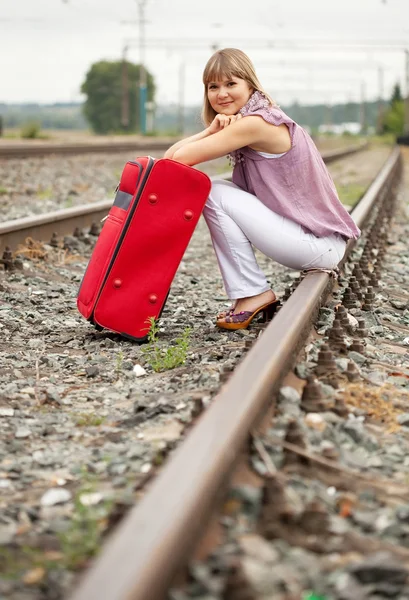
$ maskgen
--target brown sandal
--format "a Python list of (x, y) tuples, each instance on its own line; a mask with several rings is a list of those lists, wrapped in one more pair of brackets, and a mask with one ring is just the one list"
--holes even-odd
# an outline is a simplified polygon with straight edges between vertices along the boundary
[(278, 299), (265, 304), (253, 311), (243, 311), (239, 313), (229, 312), (224, 318), (224, 320), (217, 320), (216, 324), (219, 328), (231, 330), (246, 329), (251, 323), (254, 318), (260, 313), (262, 314), (262, 322), (266, 322), (272, 319), (280, 303)]

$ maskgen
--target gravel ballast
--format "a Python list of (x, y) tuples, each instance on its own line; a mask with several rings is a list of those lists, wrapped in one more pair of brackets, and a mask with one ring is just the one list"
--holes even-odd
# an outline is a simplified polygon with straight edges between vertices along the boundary
[[(0, 578), (0, 597), (22, 600), (61, 598), (74, 583), (78, 572), (85, 568), (107, 534), (130, 506), (134, 504), (173, 448), (178, 444), (195, 415), (212, 400), (219, 387), (260, 333), (264, 325), (257, 325), (246, 331), (226, 334), (215, 329), (213, 316), (227, 304), (207, 228), (201, 219), (177, 274), (160, 325), (159, 347), (166, 349), (190, 327), (189, 346), (185, 363), (175, 369), (154, 373), (143, 348), (106, 331), (98, 332), (78, 314), (75, 304), (76, 294), (95, 239), (88, 234), (81, 240), (69, 236), (57, 249), (44, 244), (20, 250), (17, 271), (0, 273), (0, 361), (0, 558), (4, 566)], [(299, 276), (258, 254), (260, 263), (276, 293), (280, 295)], [(48, 187), (58, 178), (51, 161), (41, 179)], [(374, 177), (379, 167), (369, 160), (366, 170), (368, 179)], [(85, 167), (81, 156), (81, 181), (85, 181), (91, 166)], [(357, 157), (345, 159), (344, 174), (348, 173)], [(87, 194), (79, 195), (80, 203), (90, 201)]]
[[(218, 538), (224, 541), (211, 550), (206, 560), (198, 560), (190, 565), (190, 583), (169, 595), (174, 600), (200, 599), (213, 600), (289, 600), (369, 600), (393, 598), (409, 599), (409, 544), (407, 518), (409, 502), (409, 420), (408, 413), (409, 391), (409, 242), (409, 151), (402, 149), (404, 160), (404, 180), (398, 195), (398, 209), (389, 229), (381, 277), (376, 287), (373, 305), (363, 310), (359, 306), (347, 308), (348, 320), (343, 326), (344, 347), (333, 337), (330, 344), (335, 362), (330, 371), (317, 370), (318, 356), (340, 300), (338, 288), (320, 312), (315, 329), (279, 392), (274, 412), (266, 418), (253, 444), (249, 465), (252, 477), (242, 467), (223, 505)], [(363, 321), (362, 336), (357, 335), (359, 319)]]
[[(21, 159), (0, 159), (0, 217), (4, 220), (11, 220), (101, 201), (112, 198), (123, 168), (127, 160), (134, 160), (135, 155), (128, 153), (83, 155), (79, 156), (51, 156)], [(350, 194), (363, 192), (385, 160), (390, 150), (387, 146), (378, 146), (329, 165), (330, 171), (340, 187), (340, 191), (349, 203)], [(228, 162), (225, 157), (199, 165), (199, 168), (212, 176), (229, 171)], [(159, 157), (164, 153), (152, 152), (152, 156)]]

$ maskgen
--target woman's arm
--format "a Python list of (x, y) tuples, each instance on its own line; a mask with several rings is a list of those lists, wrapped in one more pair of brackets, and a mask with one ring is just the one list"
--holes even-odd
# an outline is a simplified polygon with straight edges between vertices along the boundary
[(245, 118), (238, 119), (212, 135), (203, 138), (181, 146), (174, 151), (172, 158), (177, 161), (191, 166), (206, 161), (221, 157), (233, 151), (248, 145), (262, 143), (266, 136), (266, 125), (269, 127), (268, 131), (268, 135), (273, 135), (274, 126), (265, 124), (261, 117), (249, 116)]
[(170, 158), (170, 159), (174, 158), (175, 152), (185, 145), (194, 142), (198, 141), (205, 138), (211, 134), (208, 127), (206, 129), (199, 133), (184, 139), (180, 140), (171, 146), (164, 154), (164, 158)]
[(222, 130), (243, 117), (241, 114), (229, 116), (218, 114), (210, 125), (206, 129), (199, 133), (179, 141), (170, 147), (165, 153), (164, 158), (169, 158), (173, 159), (176, 152), (177, 151), (184, 146), (193, 142), (197, 142)]

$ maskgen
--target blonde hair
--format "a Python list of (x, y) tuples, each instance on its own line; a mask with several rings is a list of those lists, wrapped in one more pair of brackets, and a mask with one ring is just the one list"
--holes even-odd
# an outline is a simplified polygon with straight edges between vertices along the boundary
[(208, 99), (207, 90), (207, 85), (212, 81), (219, 81), (225, 78), (229, 79), (236, 77), (245, 80), (254, 91), (259, 91), (263, 93), (273, 106), (277, 104), (274, 101), (264, 90), (257, 76), (253, 65), (249, 58), (243, 51), (233, 48), (226, 48), (217, 51), (211, 56), (206, 65), (203, 73), (204, 95), (204, 102), (202, 110), (202, 120), (206, 126), (210, 125), (217, 113), (212, 107)]

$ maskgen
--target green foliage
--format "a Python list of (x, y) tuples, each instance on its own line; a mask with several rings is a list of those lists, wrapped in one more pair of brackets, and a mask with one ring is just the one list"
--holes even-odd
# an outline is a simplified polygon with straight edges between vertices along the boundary
[(72, 195), (68, 195), (63, 204), (63, 207), (66, 208), (71, 208), (74, 204), (74, 198)]
[[(70, 129), (83, 130), (87, 128), (86, 122), (82, 113), (80, 104), (71, 103), (69, 104), (53, 104), (49, 105), (31, 104), (0, 104), (0, 110), (2, 113), (4, 129), (19, 128), (26, 123), (31, 121), (35, 121), (41, 124), (41, 129), (54, 129), (65, 130)], [(11, 137), (10, 132), (6, 132), (4, 137)]]
[(391, 133), (395, 135), (399, 135), (403, 133), (404, 129), (404, 100), (403, 100), (399, 84), (395, 84), (389, 105), (390, 105), (389, 109), (385, 113), (383, 118), (382, 129), (382, 133)]
[(81, 502), (81, 498), (82, 494), (91, 493), (95, 491), (92, 482), (87, 482), (76, 494), (74, 500), (74, 510), (69, 527), (58, 535), (66, 567), (70, 569), (75, 569), (84, 565), (88, 559), (96, 555), (99, 549), (103, 532), (105, 527), (106, 519), (112, 507), (112, 501), (108, 500), (103, 501), (96, 505), (89, 506), (85, 505)]
[(383, 121), (383, 133), (392, 133), (398, 135), (402, 134), (404, 130), (404, 101), (395, 101), (393, 104), (385, 114)]
[(105, 417), (98, 415), (87, 413), (80, 413), (76, 418), (76, 425), (79, 426), (98, 426), (100, 425), (105, 421)]
[(123, 368), (124, 353), (121, 351), (117, 354), (116, 361), (115, 372), (118, 379), (119, 379), (121, 373)]
[[(139, 66), (126, 61), (111, 62), (107, 61), (100, 61), (91, 66), (82, 85), (81, 90), (87, 97), (84, 107), (84, 115), (95, 132), (101, 134), (139, 130)], [(123, 83), (124, 69), (127, 71), (128, 86), (129, 124), (122, 124)], [(152, 75), (147, 72), (147, 100), (151, 102), (154, 98), (155, 88)]]
[(190, 333), (190, 328), (186, 327), (180, 338), (175, 339), (173, 345), (166, 348), (160, 347), (158, 340), (159, 326), (152, 316), (148, 321), (150, 325), (148, 336), (148, 344), (141, 349), (148, 363), (155, 372), (165, 371), (182, 365), (185, 363), (189, 349)]
[(12, 545), (8, 548), (0, 548), (0, 554), (1, 574), (3, 578), (11, 580), (21, 580), (25, 572), (36, 567), (41, 567), (46, 570), (53, 569), (59, 569), (63, 567), (74, 570), (85, 566), (88, 560), (96, 555), (101, 545), (103, 535), (107, 525), (107, 518), (112, 510), (113, 500), (109, 499), (104, 499), (97, 504), (89, 506), (81, 501), (82, 495), (96, 492), (95, 483), (97, 479), (83, 469), (81, 471), (82, 483), (74, 498), (74, 511), (66, 529), (57, 533), (61, 551), (62, 558), (48, 558), (42, 547), (33, 546), (33, 541), (30, 546), (21, 544)]
[(396, 102), (401, 102), (403, 99), (401, 92), (401, 89), (399, 83), (396, 83), (394, 87), (390, 103), (392, 107)]
[(21, 138), (26, 139), (36, 139), (40, 137), (41, 128), (40, 124), (36, 121), (29, 121), (22, 126), (21, 131)]
[[(42, 130), (49, 129), (61, 129), (80, 130), (89, 129), (83, 114), (83, 105), (76, 103), (69, 104), (37, 105), (34, 104), (14, 105), (0, 104), (0, 112), (3, 117), (5, 130), (4, 137), (11, 137), (15, 132), (10, 132), (10, 128), (20, 128), (22, 124), (30, 120), (35, 120), (41, 123)], [(304, 106), (299, 104), (287, 105), (282, 105), (283, 110), (299, 123), (310, 127), (313, 134), (317, 133), (318, 127), (329, 119), (334, 124), (350, 121), (360, 121), (360, 103), (351, 103), (333, 105), (330, 110), (324, 104)], [(174, 104), (160, 106), (156, 112), (154, 125), (155, 130), (151, 135), (181, 136), (178, 130), (178, 107)], [(200, 106), (185, 106), (184, 121), (184, 135), (198, 131), (203, 128), (200, 117)], [(365, 114), (368, 127), (376, 127), (378, 115), (378, 101), (365, 103)], [(130, 99), (130, 116), (137, 118), (139, 113), (137, 103), (137, 88)], [(118, 126), (113, 126), (112, 131), (124, 133), (132, 133), (125, 130), (120, 123), (121, 108), (117, 99)], [(118, 100), (120, 96), (121, 80), (118, 80), (117, 89)]]
[(51, 198), (53, 194), (53, 191), (51, 187), (44, 188), (40, 187), (37, 192), (37, 198), (41, 200), (47, 200)]
[(341, 203), (349, 207), (354, 207), (366, 191), (366, 186), (361, 184), (351, 183), (346, 184), (337, 185), (337, 189), (339, 198)]

